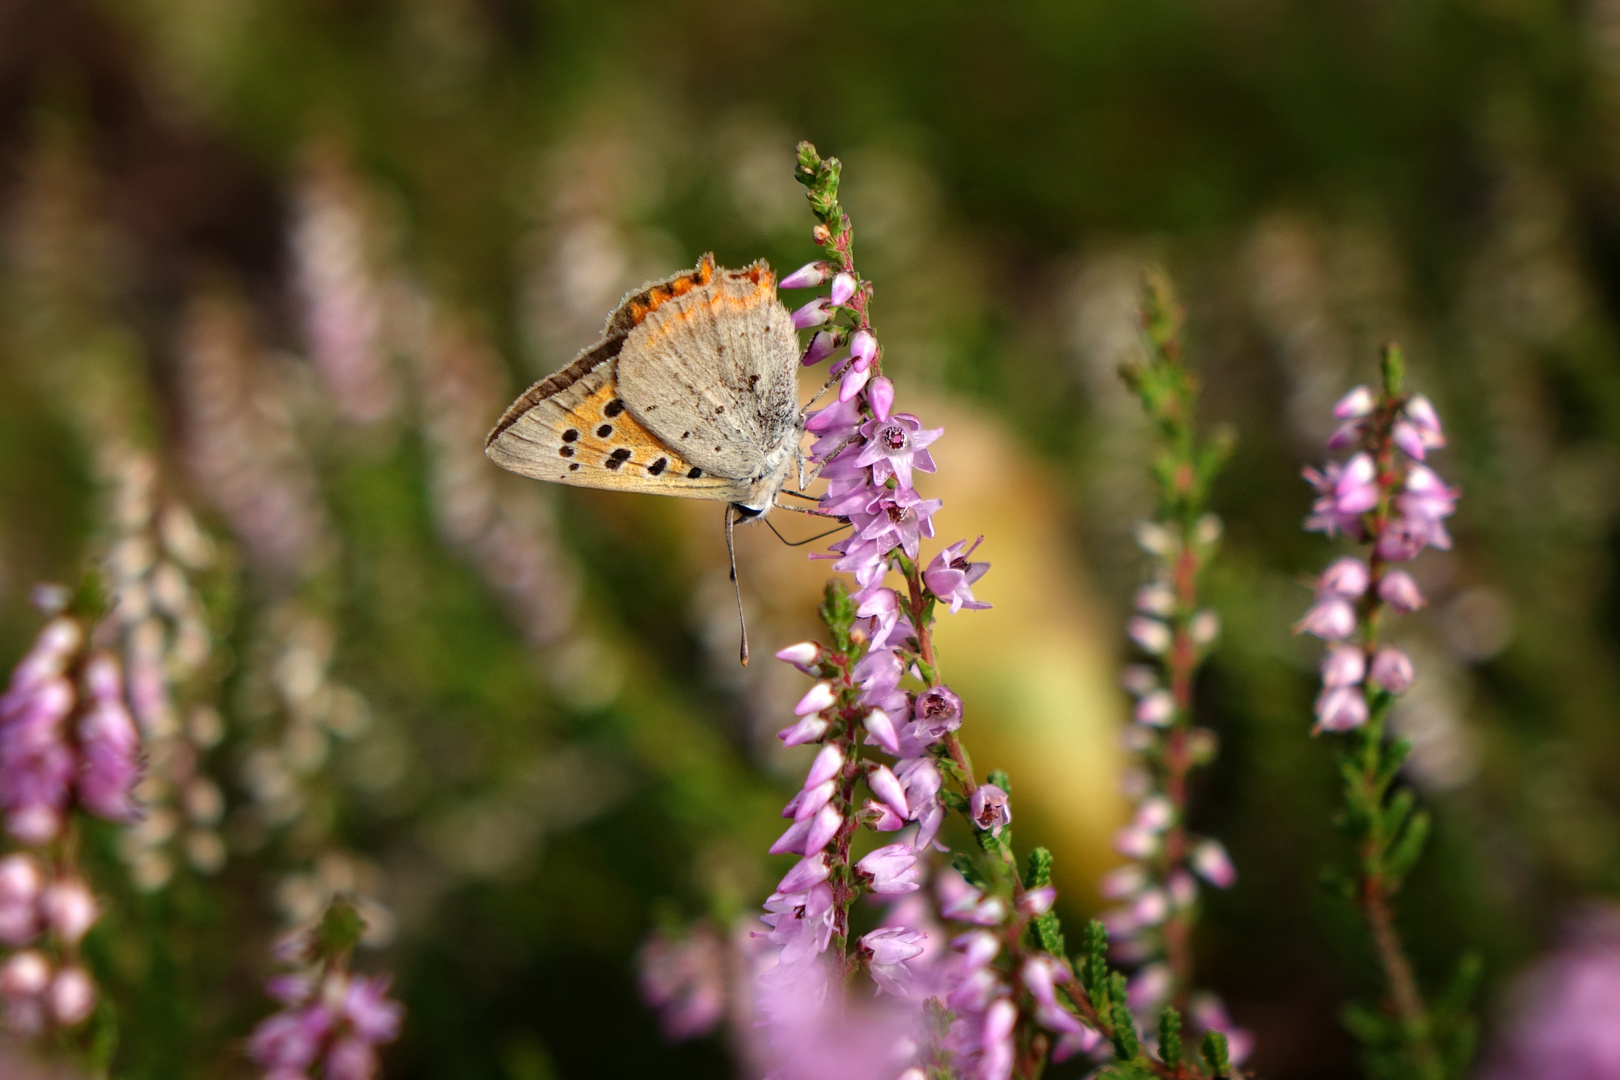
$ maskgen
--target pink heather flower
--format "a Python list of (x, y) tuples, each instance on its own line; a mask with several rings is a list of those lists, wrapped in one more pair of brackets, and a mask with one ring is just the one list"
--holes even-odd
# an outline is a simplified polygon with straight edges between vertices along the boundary
[(0, 941), (13, 947), (30, 943), (41, 931), (40, 919), (37, 907), (43, 884), (43, 873), (37, 858), (20, 852), (0, 858)]
[(1368, 416), (1374, 411), (1376, 400), (1370, 388), (1365, 385), (1358, 385), (1343, 396), (1334, 406), (1332, 415), (1341, 420), (1358, 419)]
[(831, 404), (809, 415), (806, 421), (806, 429), (810, 434), (818, 436), (818, 441), (812, 445), (811, 453), (814, 458), (821, 460), (848, 443), (854, 438), (863, 419), (858, 402), (836, 401)]
[(908, 823), (907, 818), (898, 814), (892, 806), (874, 799), (867, 799), (860, 813), (860, 820), (870, 825), (877, 832), (893, 832), (905, 827)]
[(1317, 582), (1318, 597), (1335, 596), (1347, 599), (1356, 599), (1364, 595), (1369, 583), (1369, 571), (1366, 563), (1358, 558), (1346, 556), (1336, 560), (1327, 567)]
[(893, 925), (872, 931), (860, 938), (860, 954), (866, 961), (870, 975), (882, 990), (899, 997), (905, 997), (905, 988), (912, 976), (907, 963), (922, 954), (927, 936), (923, 931)]
[(1198, 874), (1211, 884), (1222, 889), (1228, 888), (1236, 881), (1236, 871), (1224, 846), (1217, 840), (1211, 838), (1200, 841), (1190, 852), (1189, 863)]
[(778, 736), (786, 746), (795, 746), (817, 741), (825, 735), (830, 726), (829, 720), (817, 714), (806, 716), (796, 723), (778, 732)]
[(870, 520), (857, 526), (859, 538), (875, 543), (880, 550), (888, 551), (899, 546), (914, 561), (918, 556), (920, 538), (934, 536), (932, 516), (942, 505), (941, 500), (925, 500), (913, 489), (902, 487), (892, 492), (878, 504)]
[(1620, 1027), (1614, 1020), (1620, 1013), (1620, 912), (1604, 907), (1586, 913), (1566, 935), (1566, 939), (1516, 980), (1509, 994), (1510, 1014), (1496, 1045), (1488, 1052), (1479, 1080), (1609, 1080), (1620, 1075)]
[(14, 953), (0, 965), (0, 995), (13, 1000), (35, 996), (43, 992), (49, 983), (51, 976), (50, 962), (42, 952), (29, 949)]
[(1450, 547), (1449, 536), (1439, 522), (1431, 522), (1409, 517), (1397, 517), (1387, 522), (1375, 545), (1378, 556), (1388, 562), (1402, 562), (1410, 560), (1422, 551), (1425, 546), (1432, 546), (1444, 550)]
[(1330, 596), (1315, 603), (1295, 627), (1295, 632), (1305, 632), (1329, 641), (1343, 640), (1355, 632), (1357, 621), (1354, 609), (1350, 603), (1336, 596)]
[(880, 421), (886, 421), (890, 419), (895, 394), (892, 382), (884, 376), (878, 376), (869, 383), (866, 396), (873, 413)]
[(829, 321), (832, 316), (827, 297), (818, 297), (796, 310), (792, 315), (792, 323), (795, 329), (801, 330), (821, 325)]
[(830, 357), (837, 347), (838, 343), (838, 334), (828, 331), (818, 331), (812, 338), (801, 359), (801, 366), (807, 367), (816, 365)]
[(836, 777), (845, 762), (845, 754), (841, 747), (835, 744), (826, 746), (818, 753), (811, 766), (802, 787), (808, 790)]
[(846, 272), (841, 272), (834, 277), (830, 291), (830, 304), (839, 307), (846, 305), (855, 294), (857, 287), (857, 282), (855, 276)]
[(1313, 505), (1313, 512), (1306, 522), (1306, 529), (1322, 531), (1330, 536), (1342, 533), (1358, 537), (1364, 534), (1360, 516), (1378, 505), (1379, 492), (1376, 480), (1376, 468), (1369, 454), (1359, 452), (1343, 464), (1330, 462), (1320, 472), (1312, 468), (1305, 468), (1304, 476), (1322, 496)]
[(1425, 600), (1415, 581), (1409, 573), (1399, 570), (1385, 572), (1380, 579), (1378, 587), (1378, 596), (1398, 613), (1409, 613), (1425, 605)]
[(1122, 688), (1134, 696), (1140, 697), (1159, 689), (1158, 676), (1152, 667), (1142, 664), (1131, 664), (1123, 669), (1120, 680)]
[(1413, 465), (1408, 469), (1404, 492), (1396, 497), (1396, 507), (1405, 515), (1427, 521), (1437, 522), (1453, 514), (1460, 489), (1450, 487), (1431, 469), (1423, 465)]
[(826, 950), (829, 941), (836, 912), (831, 889), (822, 882), (801, 893), (775, 893), (768, 897), (764, 906), (767, 913), (760, 918), (772, 929), (766, 938), (782, 948), (780, 963), (793, 966)]
[(886, 650), (893, 647), (888, 638), (894, 635), (901, 619), (901, 613), (898, 594), (892, 589), (878, 588), (867, 592), (856, 611), (859, 617), (875, 619), (876, 625), (871, 635), (874, 649)]
[(867, 737), (865, 742), (870, 745), (876, 745), (892, 755), (898, 756), (900, 752), (898, 736), (892, 721), (883, 709), (874, 708), (869, 711), (864, 721)]
[(1154, 963), (1143, 968), (1130, 977), (1127, 987), (1127, 999), (1130, 1009), (1138, 1015), (1156, 1013), (1168, 998), (1173, 985), (1173, 977), (1168, 966), (1162, 963)]
[(1177, 604), (1174, 592), (1165, 584), (1157, 582), (1143, 586), (1137, 590), (1133, 599), (1134, 608), (1142, 613), (1167, 619), (1174, 614)]
[(1341, 732), (1359, 727), (1368, 720), (1368, 710), (1366, 701), (1360, 687), (1341, 687), (1326, 689), (1318, 698), (1316, 704), (1317, 725), (1314, 730), (1321, 731)]
[(868, 441), (855, 459), (855, 465), (871, 467), (873, 483), (880, 484), (893, 474), (902, 487), (913, 487), (912, 469), (931, 473), (936, 471), (935, 464), (926, 449), (943, 433), (943, 429), (922, 429), (920, 419), (910, 414), (894, 414), (888, 421), (870, 420), (861, 429)]
[(1188, 624), (1188, 635), (1194, 644), (1202, 647), (1212, 644), (1219, 635), (1220, 625), (1219, 617), (1214, 611), (1206, 609), (1194, 613)]
[(934, 762), (925, 757), (900, 760), (895, 767), (896, 775), (904, 787), (906, 803), (914, 820), (923, 810), (932, 805), (942, 784), (942, 779)]
[(1350, 645), (1341, 645), (1333, 648), (1329, 651), (1322, 664), (1322, 677), (1323, 685), (1329, 688), (1352, 687), (1360, 684), (1365, 674), (1366, 667), (1365, 654), (1361, 648)]
[(1174, 822), (1176, 813), (1174, 806), (1168, 798), (1162, 795), (1154, 795), (1142, 800), (1132, 821), (1136, 826), (1156, 833), (1165, 831)]
[(1077, 1052), (1088, 1052), (1101, 1042), (1101, 1035), (1082, 1023), (1058, 1003), (1054, 985), (1070, 981), (1069, 973), (1048, 956), (1034, 956), (1027, 960), (1020, 974), (1023, 982), (1036, 1003), (1035, 1021), (1061, 1037), (1053, 1049), (1053, 1060), (1060, 1062), (1066, 1060)]
[(810, 640), (784, 648), (774, 654), (777, 659), (790, 663), (803, 670), (818, 662), (822, 651), (821, 646), (817, 643)]
[(1405, 651), (1392, 647), (1383, 647), (1376, 652), (1369, 669), (1368, 681), (1392, 694), (1400, 695), (1410, 688), (1415, 679), (1413, 664)]
[(770, 854), (796, 854), (802, 856), (806, 854), (806, 843), (810, 830), (815, 819), (812, 817), (794, 821), (768, 849)]
[(714, 1030), (726, 1013), (726, 943), (709, 926), (697, 926), (684, 938), (674, 941), (656, 932), (647, 941), (638, 960), (642, 998), (656, 1012), (667, 1036), (673, 1040), (687, 1040)]
[(805, 788), (784, 806), (783, 817), (791, 816), (797, 821), (804, 821), (816, 814), (830, 799), (836, 787), (835, 780), (829, 779), (813, 786)]
[(1054, 886), (1046, 885), (1027, 890), (1019, 899), (1017, 903), (1018, 910), (1025, 915), (1040, 915), (1050, 911), (1056, 900), (1057, 892)]
[[(863, 329), (856, 331), (851, 340), (850, 351), (853, 366), (861, 370), (866, 370), (870, 366), (877, 356), (877, 341), (875, 337), (870, 331)], [(886, 415), (880, 415), (880, 419), (887, 419)]]
[(1137, 859), (1147, 859), (1155, 855), (1159, 847), (1158, 835), (1155, 831), (1132, 825), (1119, 830), (1115, 835), (1113, 847), (1115, 851), (1127, 857)]
[(833, 269), (828, 263), (819, 260), (808, 263), (782, 278), (778, 284), (779, 289), (797, 289), (818, 286), (827, 280)]
[(87, 885), (77, 878), (63, 878), (52, 884), (40, 897), (40, 913), (59, 940), (68, 945), (77, 945), (101, 915), (99, 908)]
[(76, 727), (82, 756), (77, 783), (80, 800), (88, 811), (110, 820), (124, 823), (138, 816), (132, 793), (141, 773), (139, 733), (122, 700), (122, 683), (116, 661), (106, 653), (96, 653), (86, 662), (85, 681), (93, 699)]
[[(940, 911), (946, 918), (981, 926), (997, 926), (1006, 918), (1005, 904), (997, 897), (986, 898), (980, 890), (972, 886), (953, 868), (939, 874), (936, 888), (940, 904)], [(983, 932), (958, 938), (956, 944), (975, 942), (980, 953), (987, 952), (980, 965), (989, 963), (998, 954), (999, 946), (994, 937)]]
[(899, 686), (903, 673), (903, 667), (898, 655), (891, 650), (880, 649), (871, 651), (857, 663), (852, 671), (852, 678), (862, 689), (862, 702), (870, 707), (882, 709), (891, 719), (911, 711), (910, 699)]
[(1172, 633), (1169, 627), (1159, 620), (1138, 616), (1130, 620), (1127, 625), (1128, 636), (1144, 651), (1152, 655), (1160, 655), (1168, 651), (1172, 643)]
[(829, 682), (819, 681), (806, 692), (795, 707), (794, 712), (798, 717), (822, 712), (836, 704), (836, 697)]
[(1012, 1003), (1003, 997), (992, 1003), (986, 1012), (981, 1043), (981, 1058), (976, 1080), (1008, 1080), (1012, 1071), (1015, 1053), (1013, 1034), (1017, 1019), (1017, 1009)]
[(962, 701), (948, 686), (940, 685), (931, 688), (918, 696), (914, 709), (915, 721), (914, 730), (917, 737), (927, 743), (936, 741), (948, 733), (959, 729), (962, 721)]
[(803, 859), (790, 870), (777, 885), (777, 892), (784, 894), (802, 893), (826, 881), (831, 874), (825, 855), (818, 852)]
[(867, 775), (867, 786), (875, 796), (890, 807), (902, 818), (909, 816), (909, 810), (904, 789), (895, 775), (887, 766), (879, 765)]
[(850, 401), (856, 398), (865, 386), (871, 376), (870, 369), (853, 366), (842, 375), (838, 397), (840, 401)]
[(1154, 690), (1140, 699), (1133, 713), (1134, 719), (1139, 723), (1155, 727), (1165, 727), (1172, 721), (1176, 712), (1175, 698), (1169, 690)]
[(60, 971), (52, 981), (46, 992), (47, 1003), (53, 1022), (62, 1027), (73, 1027), (87, 1020), (94, 1009), (97, 999), (95, 982), (83, 967), (71, 966)]
[(1157, 888), (1151, 888), (1138, 895), (1131, 907), (1132, 921), (1139, 927), (1152, 927), (1162, 923), (1169, 913), (1169, 902), (1164, 890)]
[(810, 821), (804, 844), (805, 853), (820, 852), (832, 840), (844, 822), (843, 815), (833, 806), (829, 804), (823, 807)]
[(1410, 457), (1418, 461), (1424, 461), (1428, 450), (1440, 448), (1446, 445), (1438, 416), (1429, 400), (1425, 395), (1415, 395), (1403, 406), (1403, 417), (1393, 425), (1392, 437), (1397, 446)]
[(1110, 870), (1103, 875), (1099, 885), (1099, 892), (1104, 898), (1118, 900), (1133, 896), (1146, 886), (1148, 879), (1146, 871), (1140, 864), (1129, 863)]
[(971, 610), (987, 609), (992, 605), (975, 600), (971, 588), (989, 569), (990, 563), (969, 561), (983, 539), (980, 535), (969, 549), (965, 540), (956, 542), (935, 556), (924, 572), (924, 583), (935, 596), (948, 603), (953, 614), (964, 608)]
[(1010, 822), (1011, 814), (1007, 792), (995, 784), (981, 784), (975, 788), (970, 805), (970, 815), (978, 829), (990, 831), (994, 835), (999, 835), (1001, 828)]

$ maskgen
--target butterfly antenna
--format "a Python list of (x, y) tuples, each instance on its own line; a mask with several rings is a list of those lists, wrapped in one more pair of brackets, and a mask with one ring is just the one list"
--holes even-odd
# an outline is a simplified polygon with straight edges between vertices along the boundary
[(740, 657), (741, 664), (746, 667), (749, 662), (749, 652), (745, 621), (736, 567), (733, 532), (736, 512), (734, 507), (728, 504), (725, 513), (725, 533), (730, 565), (730, 577), (734, 586), (741, 634)]

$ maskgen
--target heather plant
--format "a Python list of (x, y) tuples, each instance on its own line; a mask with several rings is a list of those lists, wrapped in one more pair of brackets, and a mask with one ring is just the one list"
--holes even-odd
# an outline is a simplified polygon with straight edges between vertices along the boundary
[(1327, 642), (1313, 732), (1345, 736), (1337, 757), (1344, 788), (1340, 823), (1355, 852), (1350, 868), (1330, 870), (1329, 881), (1360, 908), (1385, 985), (1386, 1008), (1349, 1007), (1344, 1020), (1366, 1048), (1369, 1074), (1380, 1077), (1440, 1078), (1463, 1075), (1473, 1055), (1474, 1027), (1464, 1008), (1478, 974), (1478, 958), (1466, 956), (1446, 993), (1437, 1002), (1426, 1003), (1395, 923), (1394, 901), (1422, 851), (1430, 829), (1429, 817), (1398, 778), (1412, 747), (1408, 739), (1389, 736), (1388, 723), (1395, 701), (1412, 687), (1417, 674), (1409, 654), (1383, 638), (1388, 620), (1424, 606), (1425, 597), (1406, 565), (1427, 548), (1450, 549), (1447, 525), (1459, 494), (1427, 464), (1429, 452), (1446, 446), (1441, 423), (1428, 397), (1404, 390), (1405, 364), (1401, 351), (1392, 345), (1384, 350), (1379, 387), (1355, 386), (1333, 408), (1340, 425), (1328, 442), (1329, 450), (1353, 451), (1348, 458), (1304, 471), (1318, 495), (1305, 527), (1367, 545), (1364, 553), (1339, 557), (1316, 579), (1316, 598), (1297, 628)]

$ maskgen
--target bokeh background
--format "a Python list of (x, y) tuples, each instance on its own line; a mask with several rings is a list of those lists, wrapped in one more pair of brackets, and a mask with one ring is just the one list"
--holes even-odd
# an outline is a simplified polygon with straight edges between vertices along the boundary
[[(991, 610), (950, 619), (941, 640), (978, 764), (1013, 774), (1021, 843), (1054, 848), (1066, 917), (1084, 918), (1118, 818), (1121, 626), (1143, 566), (1131, 525), (1151, 509), (1145, 426), (1113, 372), (1136, 352), (1135, 293), (1145, 264), (1168, 266), (1183, 294), (1209, 423), (1232, 426), (1239, 449), (1215, 496), (1227, 537), (1210, 589), (1226, 628), (1200, 693), (1223, 754), (1196, 791), (1195, 827), (1226, 839), (1241, 882), (1209, 903), (1200, 970), (1260, 1042), (1253, 1064), (1268, 1078), (1354, 1076), (1339, 1004), (1376, 986), (1355, 920), (1316, 884), (1338, 847), (1329, 747), (1307, 737), (1315, 648), (1289, 634), (1331, 544), (1298, 528), (1335, 397), (1373, 374), (1378, 343), (1398, 338), (1453, 436), (1440, 467), (1463, 490), (1455, 550), (1418, 563), (1432, 605), (1400, 629), (1422, 674), (1398, 721), (1418, 746), (1409, 773), (1439, 822), (1402, 914), (1421, 975), (1433, 987), (1467, 943), (1484, 950), (1487, 1043), (1514, 977), (1587, 905), (1620, 892), (1620, 594), (1620, 5), (1611, 0), (1200, 0), (818, 3), (777, 0), (3, 0), (0, 4), (0, 661), (19, 657), (40, 622), (27, 600), (34, 581), (70, 582), (104, 553), (151, 588), (182, 706), (154, 752), (169, 786), (142, 827), (95, 844), (97, 883), (115, 907), (92, 946), (119, 1013), (119, 1078), (242, 1077), (272, 937), (338, 890), (360, 895), (372, 929), (363, 966), (392, 971), (410, 1014), (389, 1077), (728, 1076), (723, 1039), (669, 1047), (635, 994), (633, 955), (650, 928), (746, 915), (781, 870), (766, 848), (795, 768), (773, 745), (799, 677), (768, 662), (739, 671), (718, 508), (553, 489), (499, 473), (481, 456), (482, 435), (512, 396), (587, 345), (624, 289), (716, 254), (792, 268), (814, 256), (790, 154), (801, 137), (842, 158), (862, 271), (877, 283), (875, 319), (904, 404), (947, 429), (928, 494), (945, 498), (941, 539), (986, 533)], [(738, 552), (757, 654), (809, 634), (821, 565), (751, 529)]]

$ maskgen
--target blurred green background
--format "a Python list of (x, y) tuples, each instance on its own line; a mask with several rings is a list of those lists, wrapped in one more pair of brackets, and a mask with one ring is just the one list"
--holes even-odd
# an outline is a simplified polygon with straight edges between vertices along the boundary
[[(117, 1077), (243, 1077), (272, 935), (340, 888), (372, 903), (376, 968), (393, 970), (409, 1014), (390, 1077), (724, 1076), (722, 1039), (669, 1048), (635, 994), (633, 954), (651, 926), (752, 911), (781, 863), (764, 856), (793, 777), (770, 738), (800, 687), (791, 672), (737, 671), (716, 511), (550, 489), (497, 473), (481, 456), (482, 435), (510, 398), (588, 343), (623, 290), (715, 251), (728, 266), (763, 256), (788, 269), (814, 256), (790, 152), (801, 137), (842, 158), (862, 271), (877, 283), (875, 318), (903, 402), (942, 417), (943, 542), (985, 531), (992, 612), (965, 615), (1005, 650), (965, 669), (972, 747), (1019, 780), (1020, 845), (1049, 842), (1065, 866), (1063, 912), (1082, 918), (1115, 820), (1113, 728), (1124, 708), (1109, 683), (1131, 592), (1144, 568), (1130, 528), (1150, 507), (1146, 429), (1113, 372), (1135, 349), (1135, 292), (1144, 264), (1162, 262), (1180, 282), (1209, 422), (1232, 425), (1240, 448), (1215, 497), (1228, 537), (1211, 585), (1226, 630), (1200, 691), (1223, 754), (1196, 792), (1195, 827), (1226, 839), (1241, 881), (1209, 902), (1200, 969), (1260, 1043), (1252, 1064), (1270, 1078), (1355, 1075), (1338, 1005), (1376, 985), (1355, 920), (1315, 885), (1337, 846), (1330, 748), (1307, 737), (1316, 650), (1288, 633), (1332, 545), (1298, 529), (1310, 497), (1297, 469), (1319, 457), (1337, 395), (1372, 376), (1377, 344), (1397, 337), (1453, 436), (1439, 467), (1463, 488), (1455, 551), (1417, 564), (1432, 605), (1400, 629), (1421, 673), (1399, 721), (1418, 746), (1410, 777), (1437, 811), (1438, 837), (1406, 896), (1403, 924), (1430, 987), (1468, 942), (1486, 953), (1485, 1020), (1510, 979), (1582, 901), (1620, 893), (1620, 724), (1615, 720), (1620, 477), (1620, 4), (1490, 0), (1138, 0), (1134, 3), (574, 2), (520, 0), (2, 0), (0, 36), (0, 660), (19, 656), (40, 622), (26, 601), (35, 580), (69, 581), (120, 535), (114, 496), (131, 455), (151, 455), (160, 499), (192, 508), (214, 544), (191, 574), (214, 643), (184, 691), (195, 706), (218, 700), (224, 741), (197, 740), (198, 768), (224, 788), (224, 863), (167, 817), (134, 842), (102, 836), (98, 885), (118, 902), (92, 942), (121, 1018)], [(765, 536), (742, 551), (758, 654), (809, 632), (814, 583), (776, 589)]]

